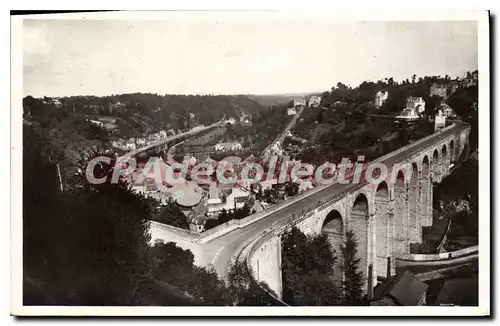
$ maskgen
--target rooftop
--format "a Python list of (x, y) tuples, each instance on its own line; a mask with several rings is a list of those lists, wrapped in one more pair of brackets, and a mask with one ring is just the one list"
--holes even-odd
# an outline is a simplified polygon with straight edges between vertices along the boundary
[(428, 285), (414, 277), (414, 274), (406, 270), (402, 273), (395, 276), (376, 287), (374, 295), (375, 302), (384, 299), (385, 297), (389, 297), (395, 301), (398, 305), (405, 306), (414, 306), (419, 305), (420, 301), (427, 291)]
[(436, 305), (447, 305), (472, 306), (478, 306), (478, 279), (476, 274), (473, 278), (464, 279), (466, 278), (448, 280), (444, 284), (435, 302)]

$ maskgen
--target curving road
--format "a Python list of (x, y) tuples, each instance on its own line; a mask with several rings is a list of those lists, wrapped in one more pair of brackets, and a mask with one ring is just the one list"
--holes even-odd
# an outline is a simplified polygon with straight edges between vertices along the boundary
[[(248, 244), (259, 237), (265, 232), (280, 226), (291, 222), (292, 214), (299, 213), (306, 207), (312, 207), (318, 204), (319, 201), (324, 202), (331, 199), (336, 195), (340, 195), (349, 192), (352, 188), (363, 185), (342, 184), (334, 182), (334, 183), (316, 192), (312, 192), (309, 196), (302, 198), (282, 209), (277, 205), (274, 212), (270, 212), (267, 216), (255, 222), (240, 229), (236, 229), (211, 240), (206, 241), (203, 245), (203, 259), (208, 263), (212, 265), (221, 276), (226, 276), (227, 269), (231, 262), (242, 250)], [(389, 155), (380, 161), (385, 164), (389, 168), (398, 163), (404, 162), (406, 158), (421, 151), (423, 149), (430, 147), (441, 140), (462, 130), (468, 128), (467, 124), (460, 122), (456, 122), (454, 127), (440, 132), (429, 138), (413, 144), (401, 152), (397, 152), (393, 155)], [(362, 176), (361, 180), (365, 180)]]

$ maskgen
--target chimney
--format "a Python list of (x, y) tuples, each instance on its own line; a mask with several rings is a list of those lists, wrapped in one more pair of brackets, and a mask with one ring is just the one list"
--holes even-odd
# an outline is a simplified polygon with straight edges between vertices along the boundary
[(391, 257), (387, 257), (387, 279), (390, 279), (392, 275), (391, 274)]
[(371, 263), (368, 268), (368, 283), (367, 288), (368, 286), (367, 293), (367, 297), (368, 301), (374, 300), (373, 299), (373, 266)]

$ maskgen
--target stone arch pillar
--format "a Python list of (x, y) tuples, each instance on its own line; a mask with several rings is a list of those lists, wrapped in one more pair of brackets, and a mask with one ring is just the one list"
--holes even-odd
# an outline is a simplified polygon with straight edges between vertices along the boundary
[(397, 256), (409, 253), (408, 229), (409, 197), (408, 189), (404, 174), (399, 170), (394, 187), (394, 229), (395, 233), (393, 239), (394, 239), (393, 246), (393, 253)]
[(421, 214), (422, 226), (432, 226), (433, 219), (432, 216), (432, 188), (433, 188), (431, 176), (430, 166), (430, 162), (428, 156), (424, 156), (422, 164), (421, 181)]
[(378, 276), (383, 277), (387, 277), (387, 257), (392, 257), (392, 222), (393, 211), (389, 212), (391, 208), (391, 203), (387, 184), (385, 181), (380, 183), (377, 187), (375, 195), (375, 211), (373, 219), (374, 231), (373, 230), (374, 238), (374, 273)]
[(420, 216), (419, 207), (419, 199), (420, 195), (419, 186), (419, 171), (416, 163), (412, 163), (412, 170), (409, 182), (408, 183), (408, 233), (409, 241), (412, 243), (417, 243), (421, 242)]
[(442, 146), (441, 155), (441, 177), (442, 175), (441, 180), (448, 175), (449, 171), (449, 164), (450, 166), (448, 151), (448, 150), (445, 144)]
[(355, 199), (351, 209), (349, 223), (349, 227), (355, 234), (358, 245), (357, 249), (358, 251), (358, 257), (360, 260), (359, 266), (360, 270), (363, 274), (363, 289), (366, 291), (368, 271), (368, 266), (370, 262), (369, 249), (370, 238), (369, 233), (371, 229), (368, 201), (367, 197), (363, 194), (359, 194)]

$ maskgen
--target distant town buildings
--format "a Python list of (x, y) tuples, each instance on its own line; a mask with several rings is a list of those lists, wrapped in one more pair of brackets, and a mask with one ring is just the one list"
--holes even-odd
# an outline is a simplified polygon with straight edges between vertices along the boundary
[(304, 99), (294, 99), (293, 101), (293, 105), (294, 107), (301, 106), (305, 106), (306, 104), (306, 100)]
[(376, 107), (380, 107), (384, 104), (388, 97), (388, 91), (379, 91), (375, 94), (375, 98), (374, 103)]
[(319, 107), (321, 102), (322, 97), (317, 95), (312, 95), (309, 99), (308, 103), (309, 107)]
[(219, 143), (214, 146), (214, 150), (219, 151), (240, 151), (242, 150), (242, 146), (241, 143), (237, 142), (228, 142), (224, 143)]

